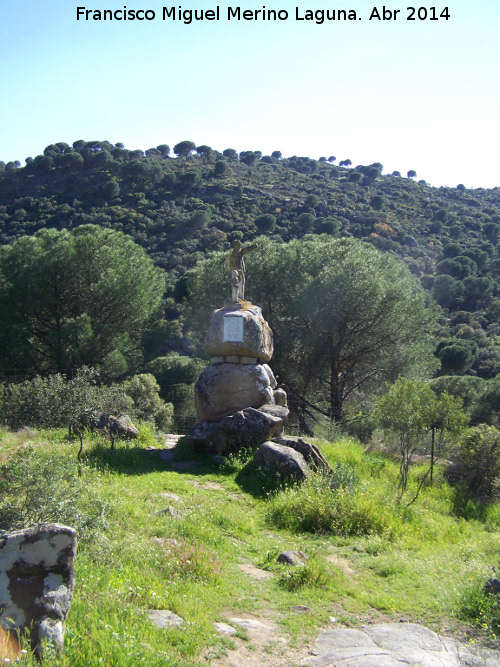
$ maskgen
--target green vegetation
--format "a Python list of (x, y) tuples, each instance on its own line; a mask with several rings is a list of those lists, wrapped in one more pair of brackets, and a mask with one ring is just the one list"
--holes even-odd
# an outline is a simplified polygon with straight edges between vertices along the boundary
[[(209, 459), (199, 468), (178, 473), (142, 448), (153, 441), (151, 431), (141, 429), (140, 446), (120, 444), (113, 455), (95, 435), (79, 470), (74, 457), (77, 444), (66, 441), (66, 433), (21, 431), (16, 434), (2, 432), (2, 527), (24, 525), (33, 521), (63, 519), (78, 526), (80, 539), (76, 564), (77, 584), (68, 622), (64, 654), (49, 660), (53, 667), (75, 665), (197, 665), (231, 650), (237, 640), (224, 638), (215, 633), (212, 623), (245, 613), (273, 624), (306, 657), (306, 646), (333, 615), (341, 622), (355, 627), (375, 618), (421, 622), (438, 631), (453, 634), (467, 628), (477, 640), (488, 641), (489, 633), (496, 630), (498, 616), (494, 596), (485, 596), (481, 590), (498, 558), (499, 510), (489, 504), (481, 517), (460, 517), (456, 490), (438, 474), (433, 487), (423, 486), (419, 502), (408, 509), (397, 503), (398, 465), (379, 453), (366, 454), (356, 441), (317, 442), (335, 471), (331, 479), (316, 478), (299, 487), (277, 488), (269, 494), (262, 493), (262, 481), (245, 455), (217, 469)], [(148, 619), (147, 609), (169, 609), (186, 620), (184, 627), (157, 630)], [(278, 553), (296, 547), (311, 556), (307, 566), (290, 567), (276, 563)], [(246, 564), (268, 572), (268, 578), (255, 579), (237, 566)], [(408, 487), (415, 490), (426, 468), (411, 468)], [(182, 459), (190, 454), (180, 449), (177, 455)], [(308, 607), (307, 615), (293, 610)], [(28, 655), (19, 664), (32, 664)]]
[[(283, 157), (279, 150), (267, 156), (256, 150), (216, 149), (187, 140), (175, 145), (172, 158), (168, 144), (132, 152), (119, 143), (80, 140), (73, 143), (55, 142), (21, 168), (19, 163), (0, 164), (0, 242), (4, 247), (0, 286), (0, 369), (4, 377), (17, 380), (57, 371), (67, 373), (85, 364), (99, 367), (104, 382), (148, 372), (147, 364), (159, 357), (170, 359), (171, 355), (192, 358), (197, 352), (184, 320), (186, 297), (197, 298), (186, 289), (189, 272), (214, 251), (227, 252), (235, 238), (250, 244), (262, 233), (270, 243), (297, 243), (307, 235), (358, 239), (366, 249), (363, 262), (371, 262), (370, 245), (382, 251), (391, 280), (396, 280), (395, 255), (438, 304), (438, 329), (434, 332), (424, 325), (420, 332), (433, 334), (439, 375), (450, 377), (466, 374), (482, 381), (480, 394), (492, 396), (488, 382), (494, 381), (500, 370), (500, 260), (497, 247), (500, 236), (500, 196), (497, 189), (433, 188), (416, 179), (414, 170), (384, 175), (382, 164), (358, 165), (334, 158)], [(303, 427), (316, 428), (314, 418), (321, 419), (316, 409), (348, 420), (360, 411), (371, 410), (376, 380), (359, 391), (317, 371), (318, 359), (298, 359), (299, 349), (288, 359), (275, 355), (276, 370), (296, 398), (292, 406)], [(155, 373), (164, 399), (174, 404), (176, 424), (185, 429), (193, 411), (181, 398), (191, 391), (192, 381), (166, 385)], [(313, 272), (310, 288), (317, 298), (330, 298), (324, 317), (338, 304), (328, 286), (339, 278), (333, 265)], [(304, 310), (304, 303), (294, 302), (298, 341), (306, 348), (307, 328), (300, 319), (314, 316)], [(102, 314), (117, 300), (129, 303), (123, 321), (106, 321)], [(249, 263), (249, 296), (261, 299), (264, 292), (254, 279), (260, 268), (255, 260)], [(133, 239), (166, 274), (155, 274), (135, 247), (113, 232), (122, 232)], [(489, 409), (474, 415), (476, 422), (498, 423), (494, 400), (485, 402)], [(139, 281), (143, 269), (151, 278), (139, 283), (139, 300), (123, 291), (132, 276)], [(90, 263), (103, 278), (93, 280), (78, 268)], [(275, 331), (277, 348), (289, 349), (287, 338), (279, 328)], [(269, 320), (274, 319), (270, 295), (261, 303)], [(164, 278), (166, 285), (162, 314), (157, 296)], [(415, 291), (406, 275), (403, 300)], [(310, 383), (303, 375), (305, 365), (315, 366)], [(89, 247), (90, 224), (101, 228), (92, 232), (95, 244)], [(389, 381), (395, 380), (401, 369), (395, 364)], [(321, 329), (327, 337), (332, 326), (323, 321)], [(329, 401), (318, 401), (320, 384)], [(120, 261), (129, 266), (136, 267), (120, 274)], [(61, 305), (59, 310), (53, 306), (53, 294)], [(325, 354), (327, 344), (322, 340), (320, 355)]]
[[(442, 632), (456, 632), (459, 622), (474, 626), (484, 641), (499, 629), (497, 600), (483, 586), (498, 559), (500, 447), (500, 190), (430, 187), (412, 171), (383, 176), (381, 163), (353, 166), (351, 160), (319, 159), (228, 148), (221, 152), (188, 140), (169, 146), (130, 151), (121, 144), (81, 141), (51, 144), (42, 155), (0, 167), (0, 422), (18, 432), (1, 432), (0, 531), (55, 519), (78, 528), (77, 591), (68, 624), (65, 654), (50, 661), (55, 665), (196, 665), (224, 653), (237, 641), (216, 635), (212, 623), (242, 611), (271, 620), (300, 647), (333, 615), (352, 626), (378, 615), (424, 622)], [(294, 430), (329, 436), (320, 444), (334, 472), (292, 487), (255, 468), (246, 452), (217, 468), (211, 459), (181, 473), (144, 449), (160, 443), (158, 429), (187, 432), (196, 420), (192, 398), (194, 383), (206, 364), (201, 345), (211, 311), (229, 297), (228, 252), (234, 240), (259, 246), (248, 261), (248, 298), (260, 305), (275, 334), (274, 373), (287, 392)], [(104, 436), (87, 432), (95, 417), (124, 410), (140, 424), (140, 435), (133, 447), (117, 442), (111, 428)], [(187, 619), (183, 627), (157, 631), (148, 620), (147, 609), (169, 609)], [(297, 547), (312, 555), (307, 566), (291, 570), (275, 562), (277, 552)], [(258, 566), (269, 576), (255, 581), (237, 566)], [(175, 453), (181, 459), (191, 455), (180, 446)], [(454, 461), (443, 470), (440, 456)], [(80, 441), (68, 440), (68, 425)], [(65, 432), (29, 430), (63, 428)]]
[[(395, 380), (400, 373), (427, 374), (433, 367), (435, 312), (426, 302), (424, 291), (408, 270), (391, 256), (386, 256), (372, 247), (353, 239), (334, 239), (325, 235), (308, 236), (281, 246), (264, 238), (257, 239), (259, 247), (252, 255), (251, 283), (248, 291), (253, 301), (261, 306), (274, 333), (275, 351), (272, 363), (278, 376), (290, 395), (295, 395), (303, 413), (312, 403), (317, 412), (337, 421), (343, 418), (345, 404), (353, 395), (371, 391), (388, 379)], [(225, 256), (215, 253), (211, 259), (201, 262), (187, 274), (186, 285), (188, 300), (185, 315), (187, 327), (202, 340), (211, 310), (224, 300), (224, 293), (227, 288)]]

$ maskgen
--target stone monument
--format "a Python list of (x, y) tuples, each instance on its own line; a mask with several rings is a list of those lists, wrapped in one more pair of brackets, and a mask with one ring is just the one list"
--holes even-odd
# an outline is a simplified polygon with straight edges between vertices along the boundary
[(223, 454), (248, 446), (257, 447), (270, 437), (280, 433), (288, 413), (286, 405), (286, 393), (277, 387), (277, 382), (271, 369), (267, 364), (273, 355), (273, 334), (262, 314), (261, 308), (244, 299), (245, 281), (245, 269), (244, 256), (255, 249), (256, 245), (243, 248), (239, 241), (235, 241), (229, 260), (231, 283), (231, 300), (213, 312), (204, 343), (204, 349), (211, 359), (211, 365), (201, 373), (195, 387), (195, 405), (198, 422), (188, 437), (197, 451), (212, 451)]

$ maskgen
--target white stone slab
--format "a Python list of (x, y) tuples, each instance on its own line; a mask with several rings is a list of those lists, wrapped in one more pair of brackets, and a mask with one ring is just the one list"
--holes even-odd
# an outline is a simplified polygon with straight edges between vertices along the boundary
[(244, 342), (243, 329), (243, 325), (244, 317), (238, 314), (231, 314), (233, 313), (224, 316), (223, 342)]

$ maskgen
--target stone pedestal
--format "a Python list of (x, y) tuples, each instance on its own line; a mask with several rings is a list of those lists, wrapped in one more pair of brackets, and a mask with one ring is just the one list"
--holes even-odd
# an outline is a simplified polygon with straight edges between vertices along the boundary
[(225, 304), (224, 308), (216, 310), (213, 312), (204, 343), (204, 347), (207, 354), (212, 357), (225, 356), (232, 356), (254, 358), (261, 362), (266, 362), (271, 359), (273, 352), (273, 337), (271, 329), (263, 317), (261, 308), (245, 301), (243, 302)]
[[(215, 451), (225, 454), (245, 446), (259, 445), (279, 428), (280, 432), (288, 414), (285, 391), (277, 388), (277, 383), (272, 371), (266, 362), (271, 359), (273, 352), (273, 338), (272, 331), (262, 315), (261, 308), (246, 301), (225, 303), (224, 307), (213, 312), (204, 343), (205, 352), (211, 357), (211, 366), (202, 372), (195, 386), (195, 405), (198, 421), (191, 434), (190, 438), (197, 451)], [(277, 405), (280, 413), (279, 417), (271, 413)], [(260, 412), (255, 416), (255, 410), (268, 411), (265, 416)]]
[(248, 407), (257, 408), (267, 403), (275, 403), (273, 392), (276, 382), (271, 370), (267, 365), (258, 364), (218, 363), (211, 366), (202, 372), (195, 386), (195, 407), (198, 420), (203, 421), (218, 421)]

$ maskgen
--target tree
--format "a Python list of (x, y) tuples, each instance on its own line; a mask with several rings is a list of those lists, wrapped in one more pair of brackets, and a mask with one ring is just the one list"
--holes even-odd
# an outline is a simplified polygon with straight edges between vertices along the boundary
[[(461, 410), (461, 401), (444, 393), (439, 397), (433, 392), (429, 383), (416, 380), (411, 380), (401, 377), (390, 387), (385, 395), (377, 401), (375, 415), (381, 427), (386, 431), (395, 435), (400, 455), (400, 491), (402, 496), (406, 491), (409, 471), (413, 457), (418, 447), (422, 447), (422, 441), (425, 434), (432, 431), (431, 448), (431, 460), (429, 469), (422, 480), (415, 496), (409, 504), (414, 502), (426, 477), (430, 474), (432, 483), (435, 455), (440, 452), (447, 435), (459, 433), (467, 424), (468, 418)], [(439, 437), (436, 442), (436, 431)]]
[(162, 156), (162, 157), (167, 158), (170, 153), (170, 147), (166, 144), (161, 144), (157, 146), (157, 150), (159, 150)]
[(316, 195), (314, 194), (310, 194), (305, 197), (304, 203), (307, 208), (316, 208), (320, 202), (320, 198)]
[(461, 302), (464, 292), (464, 288), (462, 283), (451, 276), (446, 274), (436, 275), (433, 283), (432, 294), (437, 303), (444, 308), (450, 308), (457, 305)]
[(386, 203), (386, 202), (385, 198), (381, 195), (375, 195), (371, 198), (370, 202), (370, 206), (374, 209), (377, 210), (381, 210), (385, 207)]
[(127, 357), (137, 348), (139, 336), (146, 323), (159, 314), (165, 285), (164, 271), (156, 268), (143, 250), (124, 234), (92, 225), (83, 225), (71, 231), (42, 230), (30, 237), (23, 237), (11, 245), (0, 247), (0, 362), (2, 366), (26, 369), (26, 373), (44, 373), (100, 364), (114, 351)]
[(395, 435), (400, 455), (400, 480), (399, 485), (401, 496), (405, 493), (408, 481), (409, 471), (414, 453), (419, 445), (424, 434), (432, 421), (432, 405), (435, 395), (429, 385), (420, 381), (403, 378), (399, 378), (388, 390), (386, 394), (377, 402), (375, 414), (380, 426), (387, 432)]
[(210, 207), (205, 208), (196, 210), (193, 214), (190, 221), (191, 226), (196, 230), (205, 228), (208, 224), (212, 216), (212, 211)]
[(273, 232), (276, 227), (276, 217), (271, 214), (264, 214), (257, 217), (254, 222), (260, 232), (264, 233), (265, 232), (269, 233)]
[[(339, 421), (343, 418), (345, 402), (363, 390), (376, 387), (385, 379), (395, 379), (399, 374), (426, 372), (434, 365), (432, 360), (434, 311), (426, 304), (423, 290), (409, 271), (392, 256), (381, 253), (372, 246), (353, 239), (334, 239), (323, 234), (277, 245), (262, 237), (248, 264), (248, 293), (261, 307), (274, 332), (275, 342), (274, 366), (279, 377), (302, 402), (304, 409), (312, 405), (331, 419)], [(186, 316), (190, 328), (201, 336), (206, 329), (211, 309), (223, 303), (229, 291), (227, 257), (220, 254), (199, 264), (187, 277), (188, 306)]]
[(274, 159), (279, 160), (282, 158), (282, 154), (281, 151), (273, 151), (271, 155)]
[(228, 148), (223, 151), (223, 156), (229, 159), (230, 160), (237, 160), (238, 158), (238, 154), (236, 150), (231, 148)]
[(333, 156), (329, 156), (328, 161), (330, 163), (332, 163), (336, 161), (336, 157), (332, 155)]
[(253, 166), (257, 162), (259, 158), (257, 154), (255, 152), (249, 151), (245, 151), (241, 153), (240, 154), (240, 161), (244, 163), (245, 165), (249, 166)]
[(473, 340), (460, 339), (454, 338), (445, 338), (438, 345), (435, 353), (441, 362), (441, 372), (444, 374), (454, 374), (461, 373), (468, 369), (474, 362), (476, 358), (478, 350), (477, 345)]
[(183, 158), (187, 158), (190, 154), (196, 150), (196, 145), (193, 141), (184, 140), (174, 146), (174, 153), (179, 157)]
[(218, 178), (220, 178), (227, 174), (230, 169), (225, 161), (221, 160), (217, 160), (214, 166), (214, 175)]
[(346, 159), (339, 162), (339, 166), (344, 167), (348, 167), (352, 165), (352, 161), (350, 159)]
[(409, 170), (407, 173), (407, 177), (410, 178), (415, 178), (417, 175), (416, 171), (412, 170)]
[(214, 151), (213, 150), (210, 146), (206, 145), (202, 145), (197, 147), (196, 146), (196, 150), (197, 154), (201, 156), (204, 160), (205, 161), (209, 161), (213, 155)]

